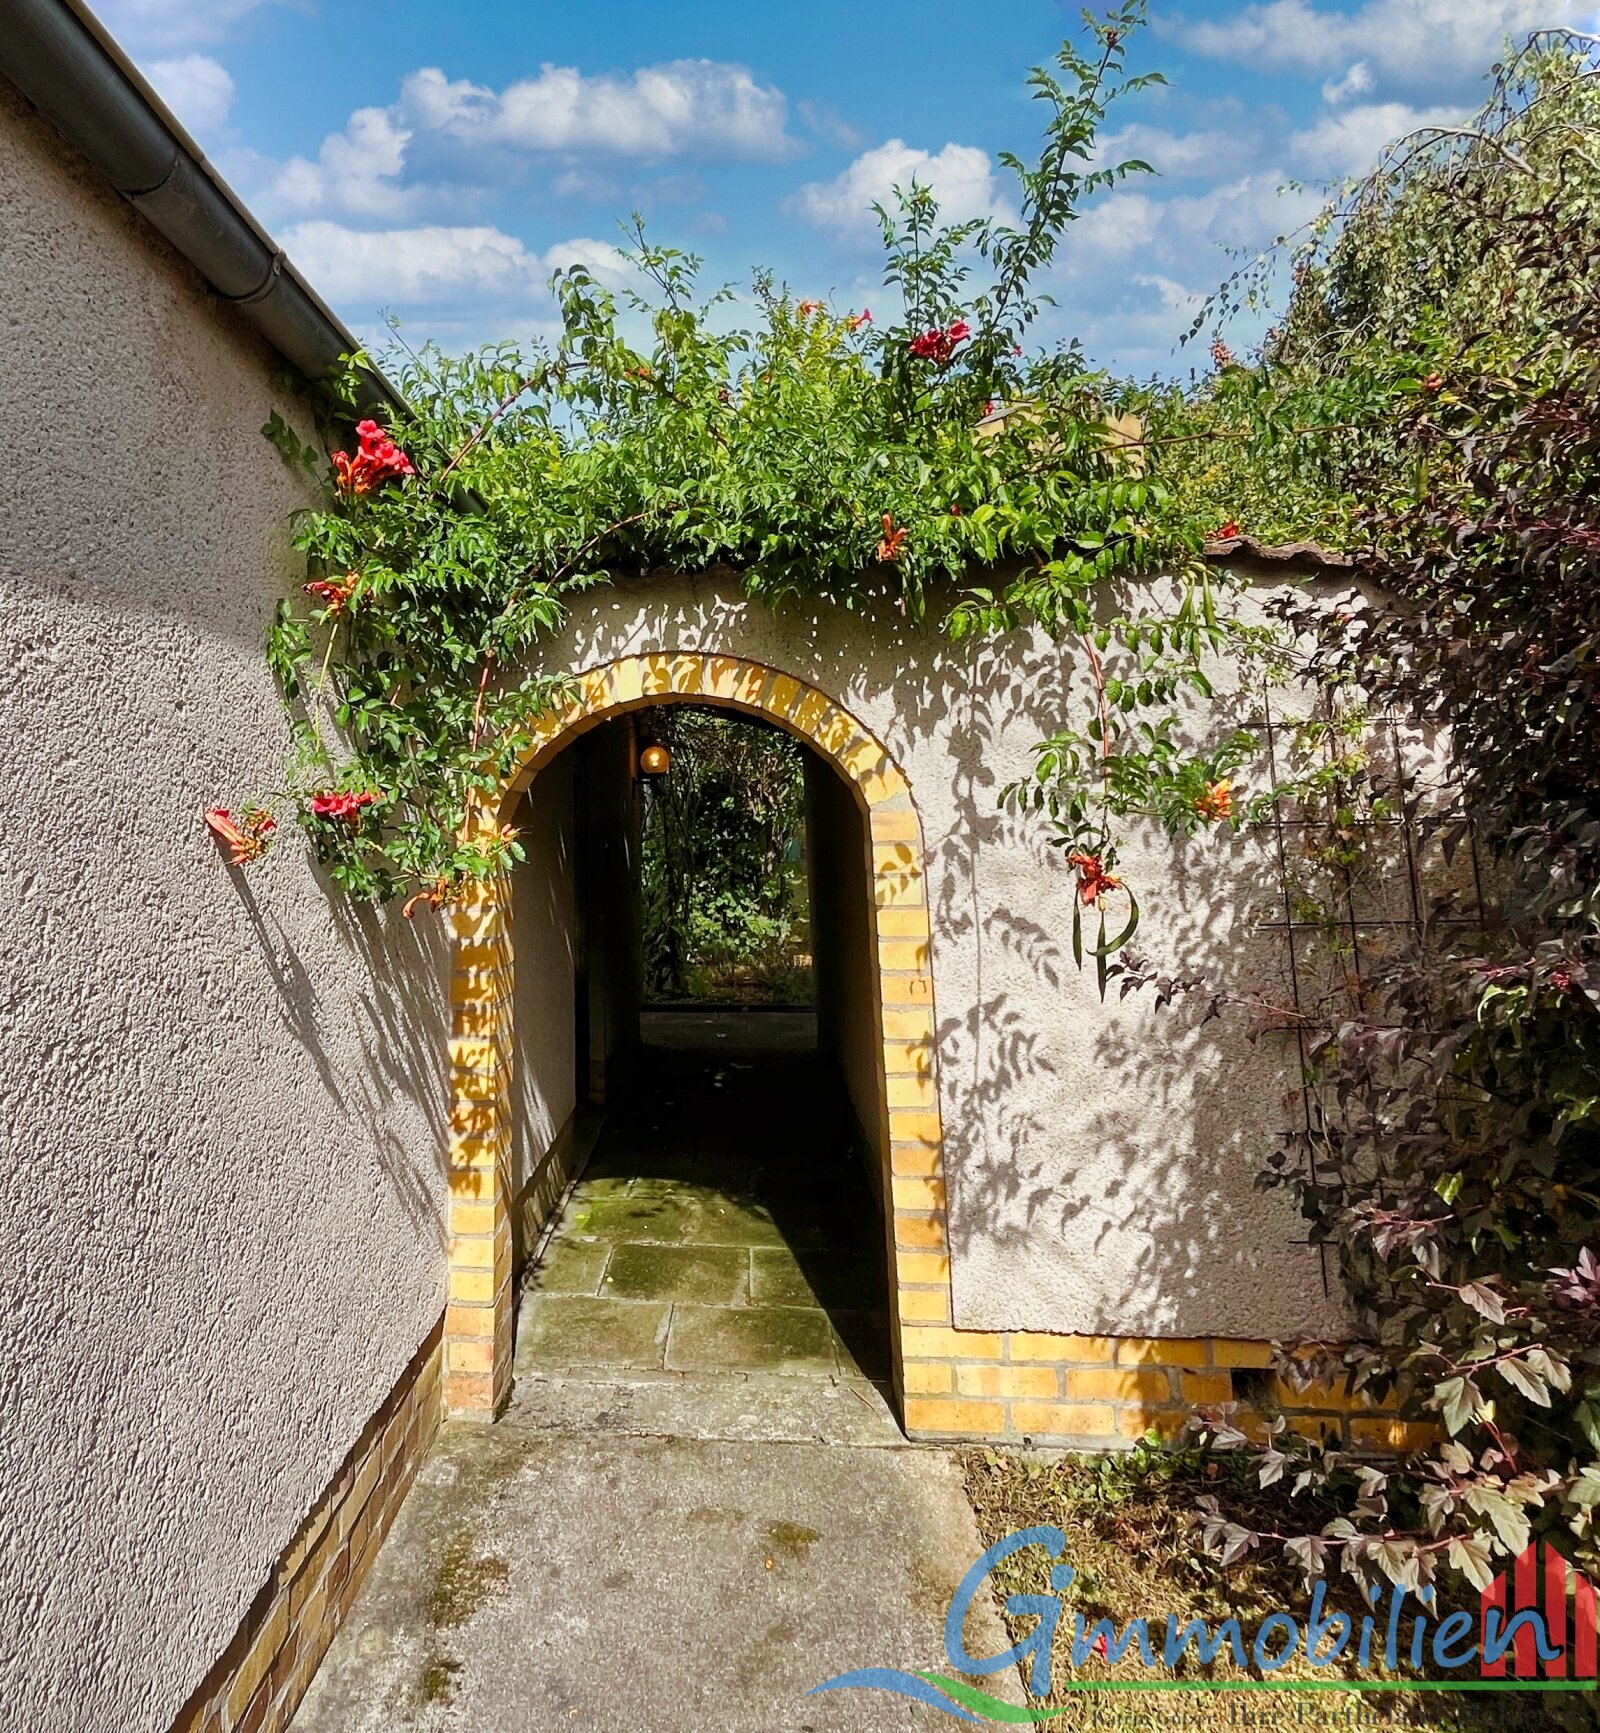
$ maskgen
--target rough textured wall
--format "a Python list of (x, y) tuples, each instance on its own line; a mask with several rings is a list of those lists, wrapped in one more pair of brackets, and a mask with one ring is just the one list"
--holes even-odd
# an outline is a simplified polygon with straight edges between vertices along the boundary
[(869, 1179), (882, 1202), (887, 1123), (879, 1060), (882, 1036), (877, 1011), (866, 826), (849, 785), (815, 755), (808, 752), (805, 763), (807, 847), (814, 976), (817, 1002), (819, 1044), (830, 1054), (842, 1080), (869, 1168)]
[(285, 734), (261, 645), (273, 602), (297, 581), (284, 523), (297, 487), (258, 430), (275, 404), (309, 431), (294, 404), (274, 398), (275, 357), (0, 83), (0, 301), (8, 332), (0, 378), (0, 761), (0, 953), (0, 1114), (8, 1154), (0, 1194), (0, 1626), (6, 1725), (101, 1733), (162, 1733), (230, 1636), (278, 1556), (443, 1309), (444, 945), (437, 925), (353, 912), (313, 872), (295, 835), (248, 880), (226, 870), (199, 817), (208, 804), (280, 781)]
[(515, 818), (527, 857), (512, 873), (512, 942), (515, 961), (515, 1013), (516, 1051), (513, 1069), (514, 1185), (520, 1194), (576, 1105), (575, 999), (575, 866), (574, 753), (561, 753), (533, 782)]
[[(782, 669), (825, 690), (883, 739), (907, 777), (924, 829), (932, 920), (939, 1082), (945, 1129), (955, 1321), (964, 1330), (1021, 1329), (1099, 1334), (1253, 1337), (1336, 1334), (1343, 1315), (1293, 1209), (1281, 1195), (1255, 1192), (1255, 1174), (1301, 1107), (1292, 1054), (1249, 1043), (1239, 1022), (1154, 1010), (1145, 996), (1099, 1004), (1092, 969), (1079, 973), (1071, 958), (1073, 883), (1040, 824), (1001, 812), (999, 790), (1029, 767), (1034, 746), (1087, 691), (1070, 653), (1026, 631), (997, 642), (950, 643), (932, 626), (792, 602), (776, 607), (746, 599), (726, 573), (696, 580), (663, 575), (590, 594), (542, 662), (580, 670), (628, 653), (681, 650), (741, 656)], [(1208, 835), (1178, 847), (1155, 834), (1133, 840), (1124, 869), (1145, 894), (1144, 950), (1238, 984), (1277, 982), (1285, 964), (1281, 936), (1260, 930), (1263, 918), (1281, 917), (1272, 858), (1256, 843)]]

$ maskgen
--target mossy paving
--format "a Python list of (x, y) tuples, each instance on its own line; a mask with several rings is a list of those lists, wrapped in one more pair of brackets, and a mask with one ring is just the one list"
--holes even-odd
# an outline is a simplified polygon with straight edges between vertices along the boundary
[(501, 1557), (477, 1552), (477, 1533), (470, 1528), (457, 1531), (446, 1543), (440, 1554), (429, 1596), (428, 1615), (430, 1624), (438, 1629), (454, 1629), (464, 1624), (507, 1580), (510, 1568)]
[(787, 1521), (776, 1521), (768, 1524), (765, 1535), (775, 1552), (793, 1559), (803, 1559), (810, 1549), (821, 1537), (817, 1530)]
[[(460, 1631), (490, 1600), (505, 1589), (511, 1576), (507, 1560), (481, 1546), (482, 1522), (522, 1467), (522, 1452), (515, 1441), (467, 1428), (460, 1435), (445, 1434), (442, 1451), (461, 1471), (456, 1482), (464, 1496), (461, 1515), (430, 1559), (424, 1606), (423, 1657), (411, 1694), (416, 1705), (448, 1709), (465, 1663), (450, 1652), (450, 1634)], [(491, 1444), (489, 1449), (471, 1450), (469, 1441)]]
[(448, 1707), (453, 1700), (456, 1679), (462, 1670), (462, 1662), (445, 1652), (439, 1635), (463, 1627), (488, 1600), (503, 1589), (509, 1578), (509, 1567), (503, 1558), (478, 1551), (478, 1532), (469, 1525), (453, 1532), (440, 1550), (427, 1596), (428, 1649), (417, 1684), (416, 1697), (420, 1704)]
[[(881, 1219), (814, 1055), (787, 1051), (730, 1062), (717, 1052), (646, 1050), (646, 1080), (634, 1100), (615, 1111), (523, 1291), (516, 1342), (519, 1372), (560, 1377), (678, 1374), (885, 1381), (890, 1369)], [(665, 1102), (673, 1131), (665, 1140), (659, 1123)]]
[(456, 1678), (462, 1670), (462, 1663), (453, 1659), (439, 1657), (432, 1659), (424, 1665), (420, 1677), (417, 1695), (419, 1702), (424, 1705), (437, 1704), (447, 1708), (453, 1701)]

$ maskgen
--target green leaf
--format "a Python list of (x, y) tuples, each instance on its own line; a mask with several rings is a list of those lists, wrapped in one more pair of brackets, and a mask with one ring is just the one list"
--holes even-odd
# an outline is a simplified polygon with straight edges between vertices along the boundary
[(1140, 917), (1139, 906), (1132, 893), (1123, 888), (1129, 902), (1129, 914), (1126, 923), (1114, 938), (1108, 942), (1104, 941), (1104, 915), (1101, 924), (1101, 941), (1093, 949), (1093, 954), (1101, 958), (1107, 958), (1125, 946), (1134, 936), (1138, 928)]
[(1497, 1362), (1495, 1369), (1506, 1382), (1538, 1406), (1548, 1408), (1550, 1404), (1550, 1394), (1545, 1380), (1523, 1363), (1513, 1358)]

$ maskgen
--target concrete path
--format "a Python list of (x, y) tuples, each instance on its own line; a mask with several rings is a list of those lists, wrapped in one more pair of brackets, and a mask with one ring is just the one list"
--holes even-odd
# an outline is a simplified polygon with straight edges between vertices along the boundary
[[(946, 1668), (942, 1624), (953, 1590), (981, 1547), (953, 1456), (926, 1449), (639, 1436), (624, 1432), (542, 1433), (506, 1423), (494, 1428), (451, 1426), (419, 1479), (294, 1724), (295, 1733), (520, 1733), (571, 1726), (611, 1733), (866, 1733), (953, 1723), (935, 1711), (877, 1692), (806, 1693), (834, 1673), (871, 1666)], [(970, 1651), (994, 1655), (1006, 1646), (994, 1608), (985, 1601), (967, 1622)], [(1015, 1673), (983, 1681), (994, 1694), (1021, 1701)]]
[[(906, 1444), (886, 1400), (880, 1228), (809, 1050), (809, 1021), (774, 1016), (654, 1023), (655, 1058), (633, 1107), (613, 1116), (522, 1300), (513, 1402), (497, 1427), (447, 1426), (294, 1723), (295, 1733), (522, 1733), (571, 1726), (607, 1733), (862, 1733), (953, 1723), (934, 1710), (877, 1692), (806, 1693), (834, 1673), (869, 1666), (945, 1669), (942, 1625), (952, 1593), (981, 1547), (954, 1454)], [(968, 1620), (970, 1652), (993, 1655), (1007, 1646), (994, 1606), (985, 1600)], [(1020, 1703), (1020, 1681), (1013, 1671), (982, 1681), (992, 1693)]]

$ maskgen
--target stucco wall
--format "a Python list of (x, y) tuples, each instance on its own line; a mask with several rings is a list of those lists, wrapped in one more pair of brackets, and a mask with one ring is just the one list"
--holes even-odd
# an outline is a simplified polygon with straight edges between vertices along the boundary
[(284, 520), (301, 495), (259, 429), (275, 405), (308, 432), (301, 410), (273, 393), (275, 358), (0, 84), (0, 302), (7, 336), (0, 374), (0, 746), (5, 794), (0, 806), (0, 1048), (6, 1159), (0, 1197), (0, 1651), (6, 1662), (5, 1726), (162, 1733), (239, 1623), (252, 1595), (443, 1309), (444, 943), (438, 925), (352, 911), (315, 874), (294, 834), (248, 879), (228, 871), (200, 821), (205, 806), (280, 781), (286, 732), (261, 651), (272, 603), (297, 581)]
[(817, 1004), (819, 1045), (829, 1055), (842, 1082), (872, 1186), (882, 1202), (887, 1126), (880, 1060), (882, 1038), (876, 1004), (877, 975), (870, 912), (871, 899), (866, 824), (847, 782), (810, 752), (805, 759), (806, 818), (814, 979)]
[(516, 1051), (513, 1072), (513, 1166), (515, 1191), (522, 1192), (576, 1105), (575, 944), (576, 939), (574, 753), (562, 753), (534, 780), (515, 818), (526, 857), (512, 872), (512, 942), (515, 961)]
[[(886, 743), (908, 780), (923, 828), (931, 908), (939, 1086), (945, 1129), (955, 1321), (961, 1329), (1256, 1338), (1337, 1333), (1343, 1313), (1284, 1196), (1256, 1192), (1253, 1179), (1300, 1107), (1292, 1054), (1249, 1042), (1239, 1020), (1202, 1021), (1184, 1009), (1157, 1013), (1147, 995), (1099, 1003), (1092, 969), (1080, 973), (1071, 959), (1073, 883), (1038, 821), (1016, 819), (997, 808), (1000, 789), (1029, 768), (1033, 747), (1086, 692), (1070, 652), (1026, 631), (999, 642), (950, 643), (932, 626), (790, 601), (778, 607), (745, 599), (730, 576), (656, 576), (592, 593), (541, 659), (545, 667), (583, 670), (624, 654), (680, 650), (740, 656), (787, 671), (831, 695)], [(1209, 834), (1180, 846), (1156, 834), (1134, 838), (1123, 867), (1145, 896), (1144, 950), (1241, 986), (1278, 979), (1284, 963), (1281, 939), (1260, 926), (1275, 915), (1276, 871), (1263, 845)]]

